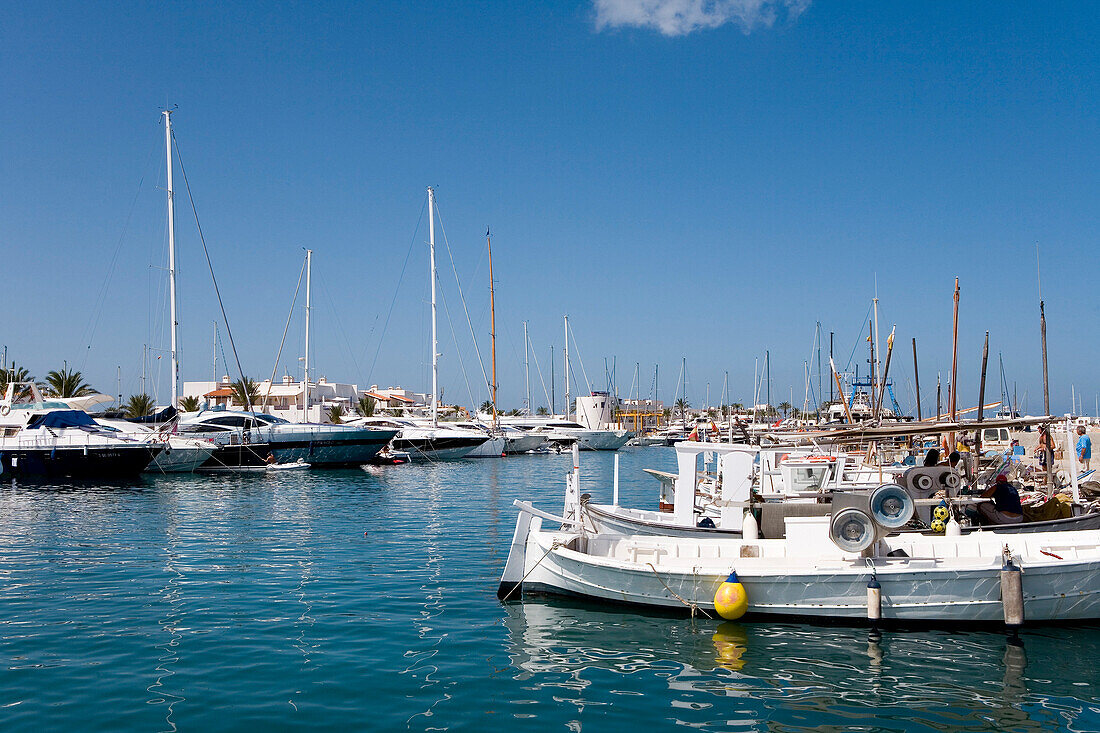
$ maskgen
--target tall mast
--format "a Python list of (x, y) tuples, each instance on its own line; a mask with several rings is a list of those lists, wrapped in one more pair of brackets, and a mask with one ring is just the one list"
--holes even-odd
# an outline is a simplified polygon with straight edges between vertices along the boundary
[(491, 241), (488, 227), (487, 232), (488, 263), (490, 284), (491, 329), (492, 371), (492, 383), (491, 388), (492, 398), (493, 420), (494, 428), (498, 422), (497, 399), (496, 356), (495, 325), (495, 290), (493, 281), (491, 249)]
[(166, 182), (167, 186), (167, 196), (169, 255), (170, 305), (171, 337), (170, 367), (171, 371), (171, 403), (173, 407), (177, 406), (179, 396), (178, 387), (179, 374), (178, 355), (178, 335), (176, 269), (174, 211), (172, 141), (170, 110), (164, 110), (167, 172)]
[(309, 373), (310, 333), (311, 287), (311, 264), (312, 250), (307, 249), (306, 268), (306, 282), (305, 331), (304, 374), (304, 389), (303, 398), (305, 421), (309, 422), (308, 408), (309, 410), (310, 388)]
[(216, 389), (218, 384), (217, 367), (217, 352), (218, 330), (217, 322), (216, 319), (213, 323), (213, 339), (212, 343), (213, 353), (213, 378), (214, 388)]
[(564, 318), (565, 343), (564, 358), (565, 380), (565, 419), (569, 419), (571, 415), (570, 402), (570, 384), (568, 346), (569, 342), (568, 317), (566, 314)]
[(433, 428), (438, 425), (438, 404), (437, 400), (438, 386), (438, 357), (436, 311), (436, 280), (434, 208), (435, 204), (434, 191), (433, 187), (428, 187), (430, 256), (431, 300), (432, 375), (431, 416)]
[(527, 413), (529, 417), (533, 412), (531, 403), (531, 399), (529, 367), (529, 343), (527, 330), (528, 326), (527, 321), (523, 321), (525, 345), (525, 381), (527, 408)]
[[(958, 277), (956, 277), (953, 299), (953, 351), (951, 381), (949, 385), (949, 392), (948, 397), (949, 403), (948, 408), (950, 415), (950, 421), (955, 422), (957, 418), (956, 406), (957, 386), (957, 363), (958, 341), (958, 312), (960, 296), (959, 283)], [(951, 437), (951, 447), (954, 451), (954, 435), (952, 432)]]

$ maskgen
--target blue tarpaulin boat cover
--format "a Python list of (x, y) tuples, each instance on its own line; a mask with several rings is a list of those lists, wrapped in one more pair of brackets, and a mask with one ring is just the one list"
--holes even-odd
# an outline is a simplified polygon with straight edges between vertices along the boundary
[(85, 427), (99, 427), (86, 412), (75, 410), (58, 410), (35, 416), (27, 425), (27, 429), (36, 429), (41, 427), (54, 428)]

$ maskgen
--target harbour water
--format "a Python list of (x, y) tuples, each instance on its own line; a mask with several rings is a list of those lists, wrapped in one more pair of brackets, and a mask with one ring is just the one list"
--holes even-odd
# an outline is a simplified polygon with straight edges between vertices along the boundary
[[(154, 476), (123, 486), (0, 484), (0, 730), (527, 730), (620, 731), (636, 727), (717, 730), (1100, 730), (1100, 626), (1026, 629), (1014, 643), (1000, 631), (872, 631), (868, 629), (718, 621), (643, 614), (557, 600), (536, 600), (502, 606), (494, 595), (515, 519), (513, 498), (533, 499), (545, 509), (559, 510), (569, 455), (535, 455), (358, 470), (285, 472), (244, 476)], [(675, 469), (672, 449), (622, 450), (622, 501), (650, 507), (657, 485), (640, 468)], [(582, 459), (582, 490), (609, 499), (613, 455), (586, 453)]]

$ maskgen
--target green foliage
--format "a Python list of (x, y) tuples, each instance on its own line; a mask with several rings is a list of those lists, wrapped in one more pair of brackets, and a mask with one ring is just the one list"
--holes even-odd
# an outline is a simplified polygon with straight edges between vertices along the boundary
[(344, 409), (342, 405), (331, 405), (327, 411), (327, 416), (332, 424), (339, 424), (343, 423)]
[(783, 411), (783, 416), (786, 417), (789, 411), (792, 409), (792, 405), (789, 402), (785, 401), (778, 405), (778, 408)]
[(549, 414), (548, 408), (544, 406), (539, 406), (536, 411), (536, 415), (545, 416)]
[(258, 386), (255, 381), (246, 376), (232, 383), (231, 388), (233, 395), (233, 401), (244, 409), (249, 407), (256, 408), (261, 398), (259, 393)]
[(675, 408), (679, 413), (682, 420), (686, 420), (686, 410), (691, 407), (690, 402), (683, 398), (679, 398), (675, 403)]
[(34, 376), (30, 374), (26, 368), (18, 367), (13, 363), (12, 366), (5, 370), (0, 370), (0, 392), (6, 392), (7, 386), (9, 382), (35, 382)]
[(491, 400), (486, 400), (481, 404), (479, 408), (479, 412), (484, 413), (491, 414), (493, 411), (493, 404)]
[(373, 397), (364, 394), (359, 398), (357, 406), (359, 413), (365, 417), (372, 417), (375, 413), (377, 402)]
[(186, 412), (194, 412), (199, 410), (200, 404), (200, 399), (196, 396), (187, 396), (179, 398), (179, 410)]
[(155, 408), (153, 398), (146, 394), (140, 394), (136, 395), (131, 395), (123, 408), (126, 417), (133, 418), (143, 417), (152, 414)]
[(64, 368), (59, 371), (50, 371), (46, 376), (47, 389), (51, 395), (62, 398), (77, 397), (93, 394), (94, 390), (84, 381), (81, 372)]

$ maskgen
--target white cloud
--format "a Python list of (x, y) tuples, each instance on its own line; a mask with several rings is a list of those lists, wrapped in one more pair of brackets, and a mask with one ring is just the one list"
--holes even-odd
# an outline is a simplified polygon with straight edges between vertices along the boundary
[(684, 35), (698, 30), (718, 27), (728, 23), (736, 23), (747, 34), (758, 28), (772, 27), (781, 14), (785, 14), (788, 20), (794, 20), (807, 8), (812, 0), (594, 0), (596, 30), (602, 30), (629, 26), (654, 29), (667, 36)]

